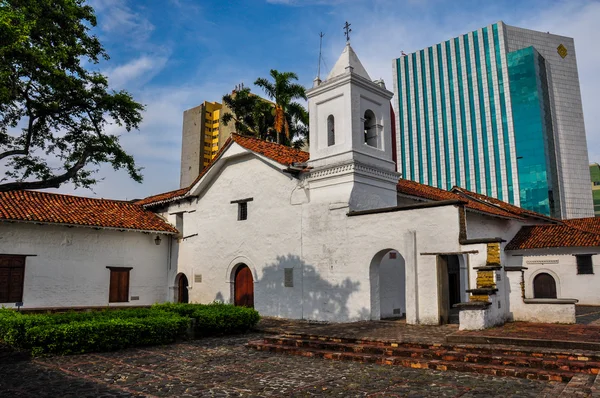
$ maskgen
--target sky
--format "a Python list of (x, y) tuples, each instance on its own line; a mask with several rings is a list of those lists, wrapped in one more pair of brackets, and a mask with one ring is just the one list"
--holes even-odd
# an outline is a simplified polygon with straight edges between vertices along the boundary
[[(183, 111), (206, 101), (218, 101), (237, 84), (243, 83), (257, 93), (263, 93), (251, 84), (259, 77), (268, 77), (270, 69), (296, 72), (304, 87), (310, 87), (317, 73), (320, 32), (324, 32), (322, 76), (326, 76), (346, 44), (342, 26), (347, 20), (351, 25), (351, 43), (372, 79), (383, 78), (388, 88), (392, 88), (392, 61), (404, 52), (409, 53), (501, 20), (510, 25), (574, 37), (583, 103), (590, 162), (600, 162), (600, 82), (597, 22), (600, 18), (600, 1), (580, 0), (559, 1), (545, 0), (501, 1), (437, 0), (110, 0), (88, 0), (97, 12), (98, 24), (91, 32), (99, 37), (111, 58), (98, 66), (107, 75), (112, 88), (126, 90), (147, 107), (139, 131), (121, 134), (122, 146), (134, 156), (139, 166), (143, 167), (144, 182), (139, 184), (130, 179), (125, 171), (102, 167), (99, 176), (103, 179), (91, 189), (76, 189), (70, 184), (63, 185), (58, 192), (87, 196), (130, 200), (179, 188), (179, 168)], [(108, 131), (121, 133), (116, 126)]]

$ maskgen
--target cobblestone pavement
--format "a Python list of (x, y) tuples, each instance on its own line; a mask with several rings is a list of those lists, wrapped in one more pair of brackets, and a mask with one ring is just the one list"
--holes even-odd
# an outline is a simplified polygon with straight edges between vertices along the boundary
[(279, 318), (263, 317), (257, 326), (258, 330), (269, 333), (296, 333), (317, 335), (333, 337), (341, 337), (359, 339), (363, 339), (440, 344), (445, 342), (445, 336), (458, 331), (458, 325), (453, 324), (438, 326), (407, 325), (405, 320), (389, 321), (367, 321), (347, 323), (325, 323), (283, 319)]
[(442, 372), (317, 359), (273, 354), (248, 349), (243, 345), (250, 339), (260, 338), (259, 334), (230, 337), (205, 339), (164, 346), (125, 350), (119, 352), (43, 358), (30, 360), (25, 355), (13, 354), (0, 348), (0, 397), (125, 397), (136, 396), (159, 397), (226, 396), (252, 397), (321, 396), (351, 397), (356, 396), (389, 397), (488, 397), (492, 396), (517, 397), (558, 396), (566, 385), (559, 383), (496, 377), (468, 373)]
[(591, 306), (578, 305), (576, 308), (576, 320), (577, 324), (584, 324), (591, 325), (600, 326), (600, 306)]
[(511, 322), (500, 326), (478, 331), (458, 331), (454, 335), (473, 336), (504, 337), (530, 339), (547, 340), (555, 340), (596, 343), (600, 343), (600, 327), (597, 325), (589, 325), (573, 324), (569, 325), (520, 322)]

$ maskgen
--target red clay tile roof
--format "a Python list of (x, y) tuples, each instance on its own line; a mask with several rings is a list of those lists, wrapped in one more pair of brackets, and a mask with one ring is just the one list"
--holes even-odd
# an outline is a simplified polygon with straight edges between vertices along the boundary
[(206, 173), (216, 162), (232, 141), (235, 142), (241, 146), (251, 151), (262, 155), (283, 165), (288, 166), (294, 163), (300, 163), (308, 161), (309, 157), (309, 153), (304, 151), (278, 144), (251, 137), (244, 136), (234, 133), (224, 144), (213, 159), (200, 173), (193, 183), (188, 187), (148, 197), (136, 202), (136, 204), (147, 206), (160, 204), (183, 198), (191, 189)]
[(533, 217), (547, 219), (553, 221), (560, 221), (548, 216), (528, 210), (519, 207), (509, 203), (502, 201), (498, 199), (474, 192), (468, 190), (460, 187), (454, 186), (451, 191), (463, 195), (465, 195), (476, 201), (485, 202), (487, 205), (499, 208), (514, 215), (521, 217)]
[(574, 228), (594, 233), (600, 234), (600, 217), (590, 217), (586, 218), (582, 218), (563, 220), (562, 222)]
[(522, 227), (512, 240), (507, 245), (505, 250), (514, 250), (569, 247), (600, 247), (600, 234), (598, 234), (575, 228), (565, 224), (566, 225), (544, 225), (528, 226)]
[(429, 200), (433, 200), (437, 201), (442, 200), (460, 200), (464, 202), (467, 209), (475, 211), (502, 217), (509, 218), (522, 219), (519, 215), (513, 213), (502, 209), (490, 204), (482, 203), (478, 200), (474, 200), (466, 195), (462, 195), (458, 193), (437, 188), (412, 181), (403, 179), (400, 179), (397, 185), (397, 191), (402, 194), (423, 198)]
[(177, 234), (177, 230), (154, 213), (146, 210), (141, 206), (130, 202), (102, 199), (98, 199), (34, 191), (13, 191), (11, 192), (0, 192), (0, 221), (23, 221), (43, 223), (51, 223), (106, 228), (172, 233)]
[(144, 198), (135, 202), (137, 205), (158, 204), (170, 201), (179, 198), (183, 197), (187, 192), (189, 188), (182, 188), (176, 190), (163, 193)]
[(304, 151), (278, 144), (250, 137), (243, 136), (236, 134), (232, 134), (233, 141), (245, 148), (265, 156), (279, 163), (287, 166), (293, 163), (302, 163), (309, 160), (309, 153)]

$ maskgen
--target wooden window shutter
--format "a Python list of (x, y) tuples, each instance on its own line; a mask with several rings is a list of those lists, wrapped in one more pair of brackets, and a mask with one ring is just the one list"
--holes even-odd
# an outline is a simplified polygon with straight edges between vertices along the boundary
[(25, 260), (25, 256), (15, 255), (0, 255), (0, 303), (4, 303), (23, 302), (23, 297), (24, 274)]

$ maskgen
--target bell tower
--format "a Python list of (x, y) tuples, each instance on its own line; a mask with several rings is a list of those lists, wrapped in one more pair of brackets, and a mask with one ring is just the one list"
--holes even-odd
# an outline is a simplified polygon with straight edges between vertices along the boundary
[(311, 202), (316, 201), (335, 203), (347, 202), (351, 210), (361, 210), (397, 206), (396, 184), (400, 176), (392, 159), (392, 148), (390, 103), (393, 93), (386, 89), (383, 81), (373, 82), (348, 41), (341, 55), (325, 80), (315, 79), (313, 87), (307, 91), (309, 113), (310, 159), (309, 164), (312, 168), (307, 180), (311, 194)]

